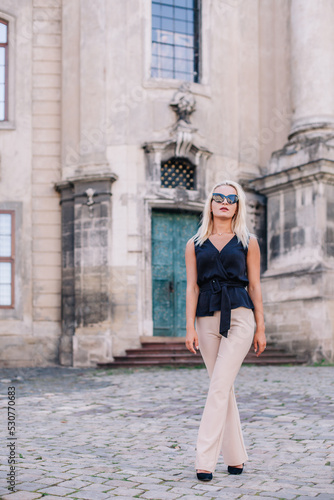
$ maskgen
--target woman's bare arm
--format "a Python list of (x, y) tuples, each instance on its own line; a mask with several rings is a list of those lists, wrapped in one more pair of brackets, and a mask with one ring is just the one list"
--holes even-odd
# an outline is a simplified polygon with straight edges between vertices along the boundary
[(198, 337), (195, 328), (195, 323), (196, 311), (199, 293), (199, 288), (197, 284), (197, 271), (195, 249), (193, 240), (189, 240), (186, 246), (185, 255), (186, 269), (187, 277), (186, 300), (186, 346), (188, 350), (196, 354), (195, 348), (198, 349)]
[(260, 280), (260, 249), (256, 238), (251, 237), (249, 243), (247, 258), (247, 273), (249, 282), (248, 291), (250, 297), (254, 305), (254, 313), (256, 324), (256, 329), (253, 342), (254, 346), (254, 349), (258, 356), (263, 352), (266, 346), (265, 328), (264, 319), (262, 295)]

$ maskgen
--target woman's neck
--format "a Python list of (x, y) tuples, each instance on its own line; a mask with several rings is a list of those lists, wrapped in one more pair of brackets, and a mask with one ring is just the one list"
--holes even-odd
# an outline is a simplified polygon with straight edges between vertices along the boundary
[(224, 221), (214, 220), (212, 234), (233, 234), (231, 221), (229, 220)]

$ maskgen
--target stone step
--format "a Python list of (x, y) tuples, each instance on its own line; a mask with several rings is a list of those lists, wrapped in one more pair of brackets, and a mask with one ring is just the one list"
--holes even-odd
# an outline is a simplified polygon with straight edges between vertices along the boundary
[[(178, 359), (188, 357), (193, 357), (194, 354), (186, 350), (184, 351), (161, 351), (153, 352), (141, 351), (134, 353), (129, 352), (126, 356), (118, 356), (114, 359), (120, 361), (126, 359), (164, 359), (169, 358)], [(295, 360), (296, 356), (292, 354), (280, 352), (278, 353), (269, 352), (265, 352), (261, 354), (261, 359), (265, 358), (286, 359)], [(246, 355), (249, 359), (253, 358), (258, 359), (254, 353), (250, 353)], [(199, 351), (196, 355), (202, 359), (201, 353)]]
[[(187, 360), (193, 358), (194, 354), (189, 352), (187, 353), (180, 353), (172, 354), (174, 353), (158, 354), (150, 355), (145, 353), (141, 353), (137, 355), (119, 356), (115, 357), (115, 361), (139, 360), (143, 361), (147, 361), (152, 360), (157, 361), (161, 360), (162, 361), (168, 360), (173, 361), (178, 361)], [(201, 364), (203, 361), (201, 354), (196, 354), (197, 359)]]
[(171, 366), (171, 365), (176, 367), (181, 366), (203, 366), (203, 360), (195, 357), (192, 359), (190, 358), (186, 360), (180, 361), (172, 361), (168, 360), (160, 361), (156, 361), (152, 359), (148, 361), (138, 360), (136, 359), (120, 361), (116, 360), (114, 362), (106, 363), (97, 363), (97, 366), (103, 368), (133, 367), (148, 366)]
[[(145, 361), (136, 359), (120, 361), (115, 361), (111, 363), (98, 363), (98, 367), (105, 368), (131, 367), (152, 366), (173, 366), (177, 367), (188, 366), (204, 366), (203, 362), (199, 359), (194, 357), (193, 359), (190, 358), (186, 360), (181, 361), (163, 360), (165, 361), (147, 360)], [(298, 364), (302, 364), (306, 361), (300, 360), (294, 360), (292, 363), (290, 359), (283, 360), (285, 359), (278, 360), (275, 358), (269, 358), (265, 359), (257, 358), (249, 360), (248, 361), (247, 356), (242, 364), (252, 364), (265, 366), (266, 365)]]
[[(148, 347), (147, 346), (140, 348), (127, 349), (126, 354), (130, 356), (136, 355), (140, 355), (145, 349), (145, 353), (155, 354), (159, 354), (163, 352), (178, 353), (185, 352), (189, 352), (185, 345), (180, 345), (172, 346), (171, 344), (165, 345), (158, 344), (160, 345), (156, 345)], [(265, 351), (262, 355), (270, 353), (274, 355), (278, 355), (283, 352), (282, 349), (277, 348), (268, 346)], [(295, 356), (292, 353), (291, 356)]]
[(181, 344), (177, 345), (172, 345), (170, 344), (166, 345), (158, 344), (160, 345), (149, 346), (151, 347), (145, 346), (144, 346), (140, 348), (127, 349), (125, 353), (133, 354), (142, 352), (145, 348), (145, 352), (156, 353), (165, 352), (163, 351), (170, 352), (182, 352), (185, 350), (189, 352), (186, 347), (186, 346)]
[[(142, 342), (142, 348), (126, 349), (126, 356), (116, 356), (114, 361), (109, 363), (98, 363), (97, 367), (109, 367), (113, 368), (120, 367), (159, 366), (164, 366), (168, 365), (177, 366), (196, 366), (204, 364), (200, 351), (195, 355), (188, 351), (183, 342), (181, 343), (179, 338), (176, 342), (169, 340), (165, 343), (160, 340), (159, 342)], [(253, 345), (250, 349), (242, 364), (276, 365), (283, 364), (302, 364), (307, 362), (307, 358), (297, 358), (297, 356), (272, 345), (268, 345), (266, 350), (258, 358), (253, 350)]]
[(258, 358), (255, 354), (253, 355), (247, 354), (242, 364), (255, 364), (268, 365), (291, 364), (302, 364), (307, 363), (307, 358), (298, 358), (294, 355), (287, 354), (278, 356), (266, 356), (262, 353)]

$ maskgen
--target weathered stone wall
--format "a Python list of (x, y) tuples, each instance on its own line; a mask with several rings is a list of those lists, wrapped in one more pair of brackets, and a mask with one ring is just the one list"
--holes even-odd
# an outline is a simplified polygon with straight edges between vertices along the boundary
[(333, 360), (333, 338), (334, 318), (333, 314), (334, 302), (333, 272), (316, 270), (308, 273), (290, 273), (262, 279), (263, 287), (267, 339), (279, 347), (287, 348), (291, 352), (302, 355), (307, 354), (310, 361)]
[(327, 222), (325, 238), (324, 244), (325, 248), (325, 260), (330, 261), (333, 265), (334, 255), (334, 185), (325, 185), (325, 194), (327, 202), (326, 203), (326, 218)]
[(111, 182), (115, 179), (105, 179), (97, 177), (78, 180), (71, 182), (62, 182), (58, 184), (58, 189), (61, 193), (63, 258), (62, 263), (62, 334), (60, 342), (60, 364), (80, 366), (89, 366), (99, 361), (107, 361), (112, 359), (111, 326), (112, 312), (110, 250), (110, 236), (112, 216), (111, 211)]

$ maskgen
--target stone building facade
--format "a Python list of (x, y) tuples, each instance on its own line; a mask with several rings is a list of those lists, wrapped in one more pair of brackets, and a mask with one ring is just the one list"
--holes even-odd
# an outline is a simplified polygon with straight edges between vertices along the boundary
[[(262, 250), (262, 280), (268, 340), (295, 352), (308, 353), (311, 360), (334, 359), (334, 302), (333, 295), (334, 243), (334, 64), (333, 41), (334, 5), (331, 0), (219, 0), (117, 1), (109, 0), (0, 0), (0, 24), (6, 25), (6, 115), (0, 122), (0, 265), (0, 366), (46, 366), (50, 365), (89, 366), (108, 361), (130, 347), (138, 347), (143, 336), (183, 335), (184, 281), (183, 242), (192, 235), (207, 192), (214, 183), (226, 178), (240, 181), (247, 192), (250, 229), (258, 235)], [(197, 7), (196, 71), (193, 78), (155, 73), (152, 39), (156, 11), (173, 7), (183, 13)], [(1, 245), (11, 237), (11, 252)], [(6, 277), (5, 269), (11, 269), (11, 278)]]

